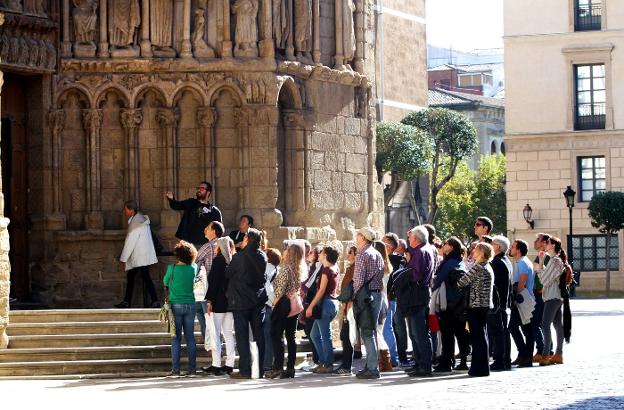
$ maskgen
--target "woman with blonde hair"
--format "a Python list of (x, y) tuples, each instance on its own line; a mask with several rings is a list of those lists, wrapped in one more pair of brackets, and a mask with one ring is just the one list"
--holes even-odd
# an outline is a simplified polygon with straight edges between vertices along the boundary
[(472, 360), (468, 375), (474, 377), (489, 376), (490, 372), (489, 365), (489, 355), (488, 342), (486, 334), (486, 328), (488, 311), (493, 308), (493, 295), (494, 273), (489, 263), (495, 254), (492, 245), (484, 242), (476, 243), (472, 255), (474, 264), (470, 270), (459, 279), (458, 287), (463, 288), (469, 286), (469, 307), (467, 311), (468, 322), (470, 331), (470, 341), (472, 348)]
[[(295, 373), (294, 369), (297, 349), (295, 338), (297, 323), (297, 315), (290, 316), (291, 306), (290, 298), (300, 290), (300, 284), (308, 271), (304, 256), (304, 247), (298, 243), (290, 243), (282, 255), (282, 261), (273, 284), (274, 296), (272, 304), (273, 308), (271, 319), (271, 336), (273, 348), (273, 369), (265, 373), (265, 377), (270, 379), (281, 378), (294, 378)], [(284, 369), (284, 350), (283, 339), (285, 333), (288, 350), (288, 358), (285, 371)]]

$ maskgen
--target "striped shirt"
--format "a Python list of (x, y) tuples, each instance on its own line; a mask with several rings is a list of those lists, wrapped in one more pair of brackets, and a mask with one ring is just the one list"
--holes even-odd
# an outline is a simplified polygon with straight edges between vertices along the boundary
[(381, 255), (371, 244), (367, 244), (357, 251), (355, 263), (354, 276), (353, 280), (354, 284), (354, 295), (366, 283), (370, 281), (368, 288), (372, 290), (382, 291), (383, 287), (384, 263)]
[(559, 281), (565, 267), (563, 261), (557, 256), (553, 256), (546, 267), (536, 270), (536, 273), (540, 280), (543, 286), (542, 295), (544, 302), (550, 300), (561, 299), (561, 292), (559, 286)]
[(464, 275), (460, 279), (458, 283), (459, 288), (470, 286), (469, 303), (470, 308), (486, 307), (491, 309), (494, 307), (493, 302), (493, 279), (494, 275), (491, 267), (489, 263), (485, 264), (475, 263), (473, 267)]

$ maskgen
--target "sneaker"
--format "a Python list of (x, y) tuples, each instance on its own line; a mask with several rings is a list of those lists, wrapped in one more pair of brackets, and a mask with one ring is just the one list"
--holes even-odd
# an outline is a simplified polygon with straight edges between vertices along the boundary
[(180, 375), (180, 370), (178, 369), (172, 369), (167, 375), (167, 377), (179, 377)]
[(333, 367), (330, 365), (320, 365), (317, 369), (315, 373), (318, 374), (329, 374), (333, 373)]
[(186, 377), (193, 378), (197, 377), (196, 371), (194, 368), (193, 370), (189, 370), (187, 374), (186, 373)]
[(377, 371), (372, 371), (367, 369), (363, 369), (365, 370), (359, 372), (356, 376), (359, 379), (379, 379), (381, 374)]
[(126, 301), (123, 301), (119, 303), (113, 306), (116, 308), (130, 308), (130, 304)]
[(335, 375), (346, 376), (351, 376), (352, 374), (352, 372), (350, 371), (352, 370), (340, 367), (333, 371), (334, 376)]

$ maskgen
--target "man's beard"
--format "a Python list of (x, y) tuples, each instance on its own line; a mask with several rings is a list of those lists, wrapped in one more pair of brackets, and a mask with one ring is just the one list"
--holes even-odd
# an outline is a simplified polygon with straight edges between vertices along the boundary
[(198, 191), (196, 194), (196, 198), (199, 200), (205, 200), (207, 197), (207, 193), (202, 194), (202, 193)]

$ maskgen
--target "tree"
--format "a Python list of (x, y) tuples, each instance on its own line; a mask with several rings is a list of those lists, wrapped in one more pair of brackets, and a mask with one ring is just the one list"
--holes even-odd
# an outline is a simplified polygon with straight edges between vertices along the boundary
[(472, 199), (475, 206), (472, 221), (476, 220), (476, 217), (484, 215), (490, 217), (493, 222), (495, 232), (500, 232), (506, 235), (506, 193), (505, 189), (506, 167), (506, 159), (502, 154), (482, 156), (479, 163), (479, 167), (475, 175), (475, 180), (476, 190)]
[[(401, 181), (410, 181), (418, 178), (429, 171), (431, 166), (432, 148), (431, 142), (423, 132), (411, 126), (399, 123), (385, 122), (379, 122), (376, 129), (377, 139), (377, 147), (376, 166), (378, 174), (378, 180), (381, 184), (384, 173), (390, 172), (391, 181), (389, 186), (384, 188), (384, 202), (386, 206), (396, 193)], [(410, 204), (416, 212), (416, 204), (414, 198), (413, 187), (410, 183)]]
[(451, 236), (457, 236), (461, 239), (466, 239), (472, 237), (475, 211), (475, 205), (473, 198), (477, 190), (475, 182), (475, 173), (470, 169), (465, 161), (462, 161), (458, 164), (455, 177), (446, 184), (440, 192), (439, 197), (439, 203), (440, 203), (436, 225), (437, 234), (442, 238), (447, 238)]
[[(470, 120), (463, 114), (443, 108), (432, 108), (408, 114), (401, 122), (404, 124), (413, 126), (425, 132), (430, 139), (433, 146), (433, 153), (430, 183), (430, 200), (428, 222), (434, 224), (439, 207), (438, 195), (445, 185), (455, 176), (459, 162), (473, 155), (477, 151), (478, 145), (477, 132)], [(442, 165), (448, 160), (448, 172), (441, 175)]]
[(606, 288), (607, 298), (610, 294), (610, 275), (611, 273), (610, 260), (611, 240), (612, 236), (624, 228), (624, 192), (607, 191), (599, 193), (593, 196), (588, 207), (588, 212), (591, 219), (591, 223), (593, 227), (598, 229), (602, 233), (606, 234), (606, 263), (607, 267), (606, 274)]

